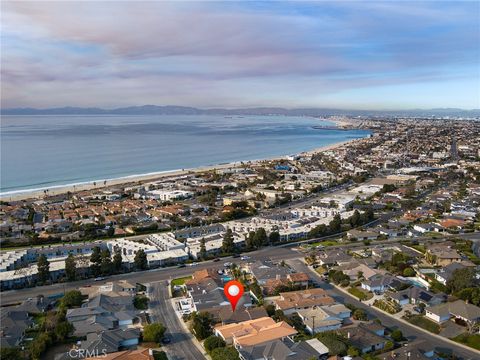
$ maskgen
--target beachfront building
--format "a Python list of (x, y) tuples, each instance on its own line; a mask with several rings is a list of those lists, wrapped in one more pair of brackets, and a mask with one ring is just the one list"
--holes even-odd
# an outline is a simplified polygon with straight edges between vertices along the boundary
[(194, 193), (190, 191), (178, 190), (165, 190), (161, 189), (163, 190), (154, 190), (147, 192), (146, 196), (147, 198), (159, 200), (164, 201), (180, 200), (192, 197)]

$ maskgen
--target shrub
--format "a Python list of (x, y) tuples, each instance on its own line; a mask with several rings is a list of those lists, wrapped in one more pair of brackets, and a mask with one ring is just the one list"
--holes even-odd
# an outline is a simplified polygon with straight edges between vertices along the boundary
[(212, 360), (239, 360), (239, 356), (237, 351), (235, 348), (231, 347), (225, 347), (221, 348), (217, 348), (212, 351), (211, 356)]
[(60, 301), (62, 306), (64, 306), (68, 308), (81, 306), (83, 300), (83, 296), (79, 290), (73, 290), (66, 292), (64, 296), (62, 297)]
[(361, 309), (356, 309), (353, 313), (353, 318), (356, 320), (362, 321), (366, 321), (368, 320), (368, 316), (365, 310)]
[(192, 327), (192, 331), (199, 340), (205, 339), (213, 334), (212, 327), (214, 322), (213, 315), (207, 312), (202, 312), (198, 313), (194, 313), (192, 317), (193, 321), (191, 327)]
[(144, 326), (143, 335), (143, 340), (147, 342), (152, 342), (159, 343), (162, 339), (166, 330), (165, 326), (163, 324), (159, 323), (151, 323), (153, 324), (148, 324)]
[(206, 338), (204, 342), (204, 346), (207, 352), (209, 353), (213, 350), (217, 348), (222, 348), (226, 346), (226, 345), (225, 341), (221, 338), (217, 336), (213, 335), (212, 335), (207, 338)]
[(148, 307), (148, 303), (149, 299), (146, 296), (142, 295), (136, 295), (133, 300), (134, 307), (137, 309), (142, 310), (146, 310)]
[(409, 267), (405, 268), (403, 272), (403, 276), (407, 277), (411, 277), (415, 276), (415, 272), (413, 268)]
[(391, 337), (394, 341), (399, 342), (403, 340), (403, 334), (401, 330), (397, 329), (391, 332)]

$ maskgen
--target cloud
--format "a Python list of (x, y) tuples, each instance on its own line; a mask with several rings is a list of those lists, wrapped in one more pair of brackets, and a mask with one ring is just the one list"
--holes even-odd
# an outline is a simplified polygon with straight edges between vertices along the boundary
[[(236, 106), (310, 103), (317, 106), (320, 95), (361, 88), (409, 83), (436, 82), (440, 84), (453, 78), (463, 79), (465, 72), (470, 72), (471, 81), (480, 81), (479, 71), (472, 71), (479, 58), (479, 7), (478, 3), (364, 2), (251, 3), (191, 2), (72, 2), (46, 2), (6, 1), (2, 4), (2, 106), (52, 106), (71, 105), (94, 106), (117, 106), (147, 103), (197, 105)], [(473, 106), (471, 93), (465, 103)]]

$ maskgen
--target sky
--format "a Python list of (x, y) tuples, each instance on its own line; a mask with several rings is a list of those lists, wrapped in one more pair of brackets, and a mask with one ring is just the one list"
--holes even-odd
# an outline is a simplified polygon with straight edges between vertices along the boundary
[(355, 109), (480, 108), (480, 1), (434, 1), (420, 2), (398, 1), (270, 1), (266, 2), (164, 1), (58, 1), (1, 1), (1, 108), (34, 107), (41, 108), (71, 106), (110, 108), (150, 104), (194, 106), (202, 108), (221, 107), (281, 106), (286, 108), (315, 107)]

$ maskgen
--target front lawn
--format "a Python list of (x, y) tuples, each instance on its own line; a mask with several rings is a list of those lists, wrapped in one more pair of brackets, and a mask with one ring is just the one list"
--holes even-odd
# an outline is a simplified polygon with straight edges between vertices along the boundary
[(422, 253), (425, 254), (426, 250), (426, 247), (424, 245), (420, 245), (421, 244), (417, 245), (410, 245), (411, 248), (413, 248)]
[(338, 242), (335, 240), (324, 240), (319, 242), (311, 243), (310, 246), (314, 247), (321, 246), (325, 246), (325, 247), (338, 245)]
[(439, 325), (421, 315), (413, 315), (407, 319), (407, 321), (414, 325), (418, 326), (428, 331), (436, 334), (440, 333), (441, 329)]
[(373, 293), (367, 291), (363, 289), (356, 287), (352, 287), (348, 289), (348, 292), (353, 295), (359, 299), (363, 301), (371, 299), (373, 297)]
[(188, 276), (186, 277), (173, 279), (171, 282), (171, 285), (174, 286), (179, 286), (184, 285), (186, 281), (192, 279), (192, 276)]
[(178, 286), (183, 286), (187, 280), (193, 279), (192, 278), (192, 276), (186, 276), (188, 277), (177, 278), (172, 280), (171, 283), (171, 287), (172, 297), (177, 297), (185, 295), (183, 289), (179, 290), (175, 290), (175, 287)]
[(480, 334), (472, 334), (464, 333), (453, 338), (452, 340), (466, 345), (475, 349), (480, 350)]

